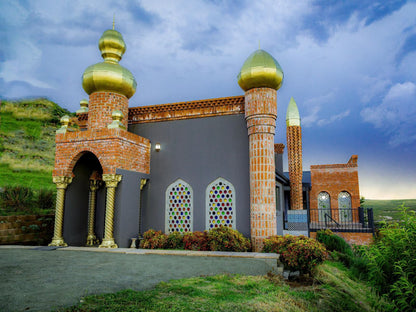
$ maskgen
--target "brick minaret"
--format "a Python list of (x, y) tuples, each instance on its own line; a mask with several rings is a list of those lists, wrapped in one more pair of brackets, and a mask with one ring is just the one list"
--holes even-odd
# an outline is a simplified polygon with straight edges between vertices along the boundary
[(274, 144), (275, 126), (277, 115), (276, 90), (280, 88), (283, 78), (283, 73), (277, 61), (269, 54), (262, 50), (257, 50), (247, 59), (242, 68), (238, 77), (238, 82), (240, 86), (245, 92), (245, 115), (247, 124), (249, 140), (250, 182), (250, 210), (251, 238), (254, 251), (261, 251), (264, 239), (277, 233), (276, 214), (275, 179)]
[(296, 103), (292, 97), (287, 110), (286, 120), (287, 128), (287, 139), (288, 161), (290, 185), (290, 208), (293, 210), (299, 210), (303, 209), (302, 179), (302, 175), (303, 171), (302, 166), (302, 145), (301, 128), (299, 112)]

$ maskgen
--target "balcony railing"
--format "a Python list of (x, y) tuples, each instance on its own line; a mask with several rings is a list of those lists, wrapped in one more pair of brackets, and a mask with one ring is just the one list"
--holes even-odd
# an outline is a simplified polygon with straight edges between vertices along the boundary
[(323, 229), (329, 229), (335, 232), (357, 232), (374, 233), (374, 221), (372, 208), (365, 208), (359, 207), (357, 208), (345, 208), (323, 209), (310, 209), (309, 214), (309, 231), (317, 231)]

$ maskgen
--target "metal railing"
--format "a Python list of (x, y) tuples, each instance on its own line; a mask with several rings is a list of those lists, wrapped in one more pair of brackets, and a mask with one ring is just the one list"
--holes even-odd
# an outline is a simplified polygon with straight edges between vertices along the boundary
[(368, 208), (359, 207), (357, 208), (344, 208), (322, 209), (309, 209), (309, 231), (317, 231), (323, 229), (329, 229), (335, 232), (357, 232), (374, 233), (374, 227), (373, 208)]

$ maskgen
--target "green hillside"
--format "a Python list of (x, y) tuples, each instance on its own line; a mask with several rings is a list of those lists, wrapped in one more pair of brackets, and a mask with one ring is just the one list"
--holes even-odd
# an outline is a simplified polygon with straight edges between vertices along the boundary
[(43, 98), (37, 99), (27, 99), (16, 101), (1, 101), (0, 114), (0, 188), (9, 185), (17, 185), (30, 187), (33, 189), (54, 189), (51, 176), (54, 164), (55, 132), (59, 125), (60, 116), (71, 113), (55, 103)]
[(416, 199), (391, 200), (380, 200), (366, 199), (362, 206), (364, 207), (373, 208), (375, 221), (396, 221), (401, 220), (401, 205), (411, 210), (416, 211)]

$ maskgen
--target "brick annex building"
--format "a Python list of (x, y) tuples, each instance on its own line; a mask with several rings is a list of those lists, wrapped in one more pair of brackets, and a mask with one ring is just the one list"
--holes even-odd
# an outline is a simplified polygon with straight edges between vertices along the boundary
[(118, 64), (127, 48), (121, 34), (113, 29), (105, 31), (99, 41), (99, 48), (105, 61), (86, 68), (83, 77), (83, 87), (89, 96), (89, 101), (81, 100), (81, 109), (77, 111), (79, 130), (69, 131), (69, 117), (62, 118), (62, 127), (56, 133), (56, 156), (53, 180), (57, 187), (56, 217), (52, 246), (85, 245), (111, 248), (129, 246), (132, 239), (150, 228), (167, 232), (178, 231), (182, 233), (207, 230), (220, 226), (229, 226), (251, 238), (254, 250), (261, 250), (263, 239), (271, 235), (291, 233), (313, 236), (316, 230), (325, 227), (333, 228), (351, 240), (362, 241), (371, 238), (367, 217), (359, 206), (360, 200), (356, 155), (345, 164), (311, 166), (311, 171), (302, 172), (302, 142), (300, 117), (295, 101), (291, 99), (287, 111), (287, 150), (290, 173), (283, 172), (283, 156), (285, 145), (274, 143), (277, 109), (276, 94), (283, 80), (283, 73), (279, 64), (271, 55), (260, 49), (249, 56), (238, 75), (238, 82), (246, 95), (168, 104), (129, 108), (129, 100), (136, 91), (136, 82), (131, 72)]

